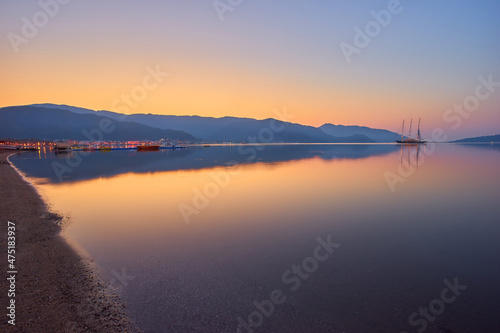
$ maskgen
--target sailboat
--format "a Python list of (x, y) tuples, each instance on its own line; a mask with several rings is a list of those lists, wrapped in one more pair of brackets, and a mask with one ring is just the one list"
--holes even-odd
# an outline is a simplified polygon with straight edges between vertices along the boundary
[(421, 136), (420, 127), (420, 117), (419, 119), (417, 137), (416, 139), (412, 139), (411, 136), (412, 122), (412, 118), (410, 122), (410, 127), (409, 131), (408, 138), (404, 139), (404, 119), (403, 122), (401, 136), (401, 140), (396, 140), (397, 143), (404, 144), (420, 144), (427, 143), (427, 141), (426, 140), (422, 140)]

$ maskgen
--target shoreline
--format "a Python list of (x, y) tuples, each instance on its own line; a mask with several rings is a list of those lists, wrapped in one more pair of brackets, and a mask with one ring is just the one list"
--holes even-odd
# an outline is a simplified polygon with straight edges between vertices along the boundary
[[(50, 332), (139, 332), (128, 317), (124, 309), (125, 305), (116, 294), (112, 293), (106, 282), (98, 275), (97, 270), (90, 260), (77, 252), (61, 235), (60, 216), (51, 212), (33, 185), (24, 178), (8, 160), (9, 155), (17, 154), (7, 150), (0, 150), (0, 217), (2, 228), (0, 235), (0, 248), (7, 253), (7, 221), (15, 222), (15, 268), (17, 272), (15, 279), (15, 297), (7, 297), (9, 286), (2, 283), (2, 306), (4, 313), (0, 327), (2, 331), (11, 332), (21, 331)], [(11, 299), (15, 299), (15, 326), (8, 323), (7, 308)], [(2, 263), (2, 280), (9, 277), (6, 254)]]

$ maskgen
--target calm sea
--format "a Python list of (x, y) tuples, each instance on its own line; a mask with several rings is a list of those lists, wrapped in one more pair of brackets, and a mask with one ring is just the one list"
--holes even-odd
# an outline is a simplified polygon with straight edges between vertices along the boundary
[(26, 153), (12, 157), (11, 161), (30, 178), (53, 209), (68, 218), (63, 234), (95, 261), (103, 275), (128, 304), (127, 309), (138, 325), (149, 332), (500, 332), (500, 146), (442, 144), (404, 147), (393, 145), (310, 145), (214, 146), (152, 152), (118, 151), (55, 155), (49, 152)]

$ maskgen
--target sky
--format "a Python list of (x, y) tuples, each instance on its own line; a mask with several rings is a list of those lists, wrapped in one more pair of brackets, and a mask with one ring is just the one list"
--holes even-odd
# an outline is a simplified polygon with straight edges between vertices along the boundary
[(367, 126), (399, 131), (403, 119), (422, 119), (422, 132), (429, 137), (435, 128), (442, 128), (450, 139), (500, 133), (500, 2), (493, 0), (370, 0), (275, 0), (144, 0), (140, 1), (56, 0), (24, 1), (0, 0), (0, 107), (41, 103), (64, 104), (98, 110), (108, 110), (127, 113), (250, 117), (260, 119), (278, 117), (274, 110), (287, 110), (289, 121), (315, 126), (326, 123)]

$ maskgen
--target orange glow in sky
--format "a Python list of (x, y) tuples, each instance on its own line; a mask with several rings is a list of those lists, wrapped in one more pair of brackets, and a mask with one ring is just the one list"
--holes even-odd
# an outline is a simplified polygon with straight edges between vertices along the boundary
[[(352, 43), (354, 27), (363, 25), (370, 10), (377, 9), (375, 4), (366, 1), (358, 7), (344, 3), (326, 4), (322, 2), (289, 4), (250, 3), (235, 10), (227, 20), (221, 21), (211, 4), (153, 1), (147, 5), (139, 2), (91, 1), (61, 5), (57, 14), (31, 38), (14, 48), (8, 36), (12, 32), (22, 37), (23, 17), (30, 18), (42, 9), (36, 2), (0, 2), (0, 31), (5, 38), (0, 40), (0, 107), (7, 106), (46, 103), (64, 104), (98, 110), (107, 110), (128, 113), (147, 113), (177, 115), (195, 115), (217, 117), (232, 116), (262, 119), (274, 117), (273, 108), (286, 108), (294, 117), (293, 122), (316, 126), (326, 123), (369, 126), (397, 131), (402, 119), (422, 117), (424, 128), (449, 127), (443, 120), (443, 112), (475, 92), (479, 77), (491, 74), (500, 81), (498, 40), (500, 28), (494, 13), (497, 6), (495, 2), (480, 7), (466, 4), (449, 7), (446, 17), (440, 16), (437, 8), (444, 5), (419, 3), (401, 13), (401, 20), (395, 20), (348, 64), (339, 46), (343, 42)], [(498, 128), (500, 92), (480, 104), (480, 110), (469, 117), (459, 133), (488, 134)], [(142, 86), (148, 67), (170, 73), (153, 89), (124, 109), (122, 98)], [(475, 29), (463, 29), (464, 24)]]

